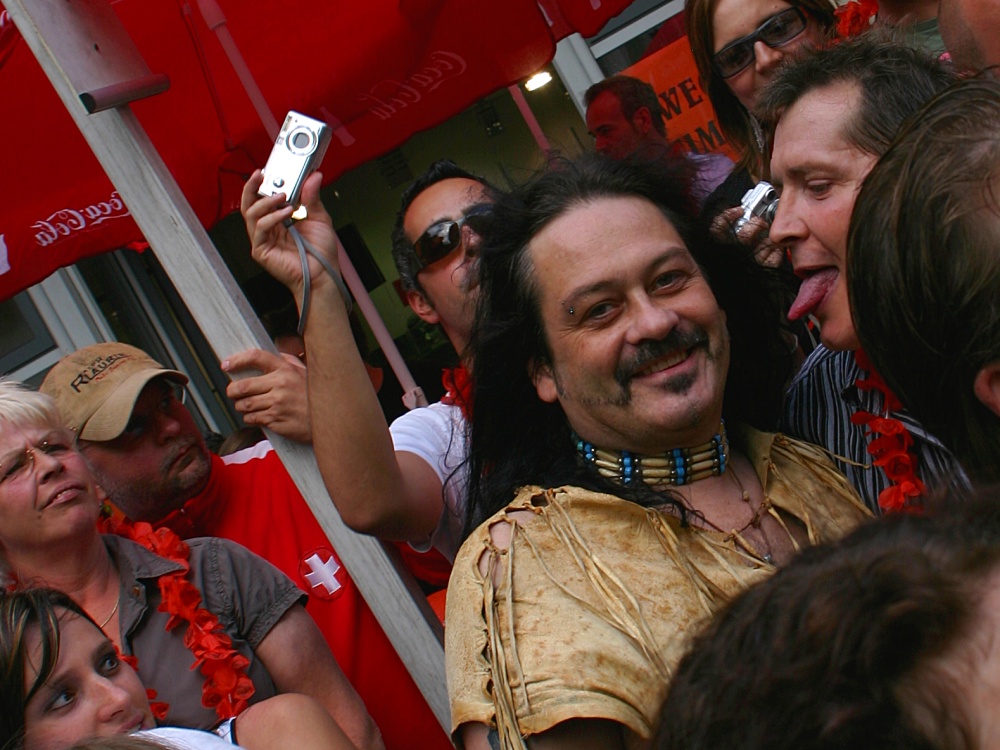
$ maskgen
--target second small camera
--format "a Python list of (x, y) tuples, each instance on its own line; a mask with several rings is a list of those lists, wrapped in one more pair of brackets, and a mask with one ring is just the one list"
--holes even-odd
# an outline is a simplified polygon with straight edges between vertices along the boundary
[(741, 201), (741, 206), (745, 213), (734, 223), (733, 230), (737, 234), (752, 217), (758, 217), (769, 225), (773, 220), (779, 201), (778, 194), (772, 185), (765, 181), (761, 181), (753, 188), (745, 193)]

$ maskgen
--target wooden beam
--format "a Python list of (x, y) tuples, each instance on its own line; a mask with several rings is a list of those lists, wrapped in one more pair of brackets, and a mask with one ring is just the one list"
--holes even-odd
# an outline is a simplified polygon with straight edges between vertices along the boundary
[[(220, 359), (247, 348), (274, 349), (261, 324), (132, 111), (127, 105), (88, 115), (79, 95), (89, 90), (127, 84), (137, 76), (149, 75), (136, 61), (142, 57), (106, 0), (4, 0), (5, 7), (143, 232), (152, 249)], [(450, 726), (440, 626), (407, 572), (405, 584), (379, 540), (353, 533), (343, 523), (323, 485), (311, 448), (271, 435), (278, 454), (446, 732)]]

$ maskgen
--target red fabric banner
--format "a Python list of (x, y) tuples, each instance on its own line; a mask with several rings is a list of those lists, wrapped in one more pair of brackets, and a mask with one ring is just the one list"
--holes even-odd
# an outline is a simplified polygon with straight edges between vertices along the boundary
[[(169, 76), (169, 91), (130, 105), (202, 222), (208, 227), (238, 207), (239, 194), (248, 173), (265, 162), (272, 145), (213, 28), (231, 35), (276, 120), (292, 108), (328, 122), (335, 134), (322, 167), (327, 181), (400, 145), (411, 135), (443, 122), (480, 98), (533, 74), (553, 57), (556, 39), (578, 28), (592, 33), (629, 3), (625, 0), (544, 0), (545, 11), (533, 0), (470, 3), (463, 0), (368, 0), (358, 3), (320, 3), (292, 0), (277, 4), (260, 0), (118, 0), (112, 4), (152, 72)], [(0, 100), (6, 105), (0, 123), (0, 163), (4, 164), (5, 199), (0, 206), (0, 301), (80, 258), (143, 240), (136, 225), (28, 48), (2, 13), (0, 17)]]

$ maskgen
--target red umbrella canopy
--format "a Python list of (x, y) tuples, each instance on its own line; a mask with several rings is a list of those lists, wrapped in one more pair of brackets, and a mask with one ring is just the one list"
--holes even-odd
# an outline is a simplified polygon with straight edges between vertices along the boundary
[[(111, 4), (152, 72), (168, 75), (170, 90), (130, 105), (201, 221), (208, 226), (238, 207), (239, 192), (250, 171), (265, 162), (272, 143), (225, 49), (229, 37), (278, 122), (290, 108), (331, 124), (335, 135), (322, 166), (327, 181), (395, 147), (415, 133), (441, 123), (479, 99), (533, 73), (553, 57), (556, 39), (576, 30), (591, 36), (631, 0), (506, 0), (491, 3), (462, 0), (366, 0), (354, 3), (307, 0), (118, 0)], [(0, 16), (0, 100), (6, 104), (0, 127), (5, 199), (0, 206), (0, 300), (6, 299), (74, 260), (142, 240), (136, 225), (30, 51), (4, 12)]]

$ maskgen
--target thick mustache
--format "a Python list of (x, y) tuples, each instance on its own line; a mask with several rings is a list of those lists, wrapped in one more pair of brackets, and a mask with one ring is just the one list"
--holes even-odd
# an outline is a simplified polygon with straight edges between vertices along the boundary
[(696, 346), (708, 344), (708, 335), (706, 330), (700, 327), (695, 327), (689, 330), (681, 330), (675, 329), (662, 339), (643, 342), (637, 348), (636, 352), (619, 363), (615, 375), (616, 380), (624, 389), (637, 373), (651, 362), (664, 356), (679, 351), (688, 350)]

